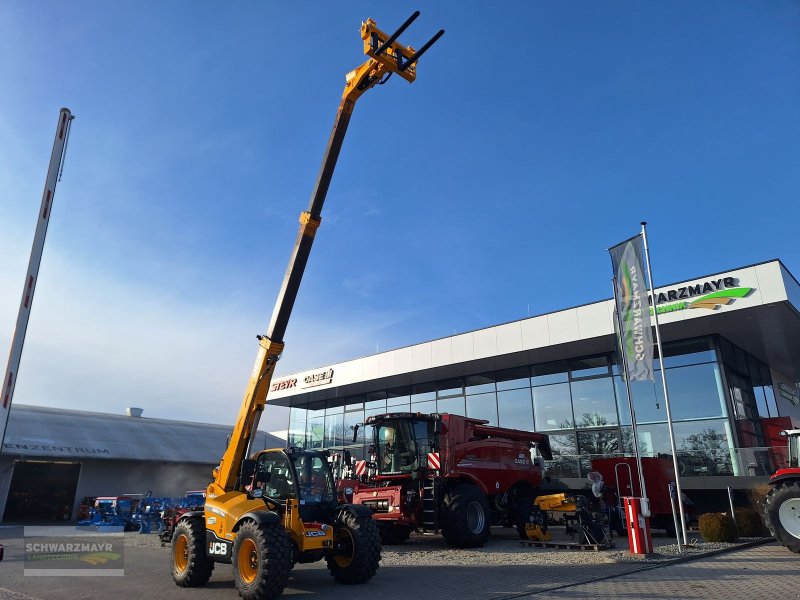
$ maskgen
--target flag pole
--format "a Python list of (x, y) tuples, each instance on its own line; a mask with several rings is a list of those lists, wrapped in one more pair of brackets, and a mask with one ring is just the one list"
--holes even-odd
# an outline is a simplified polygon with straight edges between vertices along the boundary
[[(642, 465), (637, 431), (635, 410), (627, 370), (628, 359), (624, 341), (620, 344), (623, 361), (623, 368), (621, 375), (625, 382), (628, 402), (631, 416), (634, 447), (634, 451), (638, 472), (641, 495), (643, 498), (647, 498), (645, 483)], [(616, 277), (612, 277), (612, 285), (614, 294), (615, 318), (616, 324), (620, 337), (623, 333), (617, 296), (617, 288)]]
[(674, 436), (673, 425), (667, 385), (665, 365), (658, 318), (657, 303), (653, 281), (649, 250), (646, 234), (646, 222), (642, 221), (641, 228), (651, 294), (656, 340), (660, 362), (664, 396), (671, 450), (672, 454), (681, 530), (681, 535), (684, 545), (688, 544), (686, 529), (679, 468)]
[(66, 108), (61, 108), (40, 208), (38, 215), (36, 228), (17, 319), (7, 365), (0, 392), (0, 415), (2, 435), (0, 439), (0, 453), (2, 453), (21, 357), (31, 309), (48, 226), (51, 214), (56, 185), (60, 178), (73, 114)]

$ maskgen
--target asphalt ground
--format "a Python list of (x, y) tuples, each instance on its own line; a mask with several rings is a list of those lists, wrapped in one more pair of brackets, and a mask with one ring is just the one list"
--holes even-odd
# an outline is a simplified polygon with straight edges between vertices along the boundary
[[(484, 550), (471, 552), (460, 561), (458, 552), (448, 549), (440, 537), (427, 537), (398, 550), (388, 548), (377, 575), (365, 585), (345, 586), (334, 583), (323, 561), (295, 567), (283, 596), (351, 600), (411, 597), (434, 597), (438, 600), (458, 599), (507, 600), (526, 598), (659, 598), (677, 596), (684, 598), (726, 599), (800, 598), (800, 557), (773, 543), (746, 546), (710, 556), (698, 555), (685, 562), (615, 560), (627, 546), (624, 539), (615, 552), (606, 554), (534, 549), (521, 549), (511, 530), (498, 530)], [(238, 599), (229, 565), (218, 564), (208, 585), (204, 588), (182, 589), (174, 585), (169, 573), (169, 549), (158, 546), (153, 535), (143, 538), (126, 538), (123, 577), (30, 577), (23, 574), (23, 541), (21, 528), (1, 528), (0, 537), (6, 549), (4, 561), (0, 565), (0, 600), (22, 600), (33, 598), (43, 600), (118, 599), (149, 597), (187, 600)], [(515, 557), (513, 564), (502, 564), (506, 557)]]

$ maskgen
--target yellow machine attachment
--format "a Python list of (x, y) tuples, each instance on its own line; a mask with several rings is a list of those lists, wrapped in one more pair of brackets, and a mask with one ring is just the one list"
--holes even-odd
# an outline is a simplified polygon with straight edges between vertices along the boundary
[(575, 512), (585, 507), (585, 497), (570, 495), (563, 493), (550, 494), (552, 495), (539, 496), (535, 498), (529, 519), (525, 526), (525, 533), (529, 539), (542, 542), (552, 540), (552, 533), (548, 530), (547, 523), (547, 512)]

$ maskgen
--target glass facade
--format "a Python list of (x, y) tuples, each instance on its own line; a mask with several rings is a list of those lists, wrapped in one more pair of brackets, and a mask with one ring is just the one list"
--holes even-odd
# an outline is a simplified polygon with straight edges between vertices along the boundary
[(314, 448), (350, 448), (355, 457), (364, 457), (373, 432), (362, 426), (353, 444), (353, 428), (372, 415), (390, 412), (454, 413), (481, 419), (498, 426), (549, 433), (555, 456), (549, 467), (555, 477), (583, 477), (591, 468), (591, 457), (633, 453), (633, 436), (627, 388), (635, 411), (640, 450), (644, 456), (671, 456), (661, 376), (666, 373), (681, 475), (739, 475), (735, 449), (764, 445), (758, 418), (778, 415), (768, 368), (723, 338), (718, 336), (679, 341), (665, 345), (664, 359), (655, 358), (655, 382), (631, 382), (628, 387), (620, 376), (616, 355), (610, 353), (467, 376), (374, 392), (367, 395), (336, 400), (337, 405), (313, 410), (291, 408), (289, 422), (289, 444)]

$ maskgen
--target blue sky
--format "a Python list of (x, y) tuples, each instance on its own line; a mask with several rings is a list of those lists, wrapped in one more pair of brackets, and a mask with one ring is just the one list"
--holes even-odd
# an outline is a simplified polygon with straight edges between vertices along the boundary
[[(789, 1), (613, 2), (190, 2), (4, 2), (0, 7), (0, 349), (9, 347), (59, 107), (68, 106), (77, 116), (56, 197), (15, 402), (120, 413), (129, 405), (144, 407), (146, 416), (233, 423), (256, 348), (255, 337), (267, 324), (297, 230), (297, 214), (306, 207), (347, 72), (364, 62), (358, 24), (369, 16), (390, 31), (417, 8), (423, 13), (401, 40), (418, 47), (441, 27), (448, 32), (421, 62), (413, 86), (397, 78), (363, 96), (356, 108), (323, 213), (323, 220), (289, 328), (279, 373), (288, 373), (609, 297), (609, 246), (637, 232), (639, 220), (647, 220), (657, 286), (777, 257), (800, 276), (797, 241), (800, 140), (800, 4)], [(265, 422), (272, 430), (285, 423), (285, 413), (276, 409)]]

